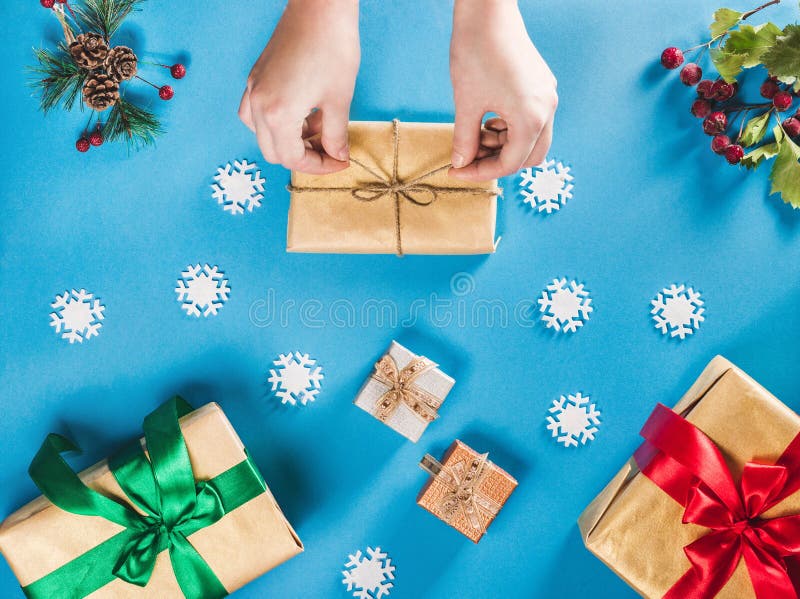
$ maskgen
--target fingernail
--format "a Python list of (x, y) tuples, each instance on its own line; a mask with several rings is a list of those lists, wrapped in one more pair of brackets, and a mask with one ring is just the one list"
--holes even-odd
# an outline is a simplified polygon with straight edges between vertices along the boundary
[(461, 154), (454, 152), (452, 156), (452, 165), (456, 168), (462, 168), (465, 164), (465, 158)]

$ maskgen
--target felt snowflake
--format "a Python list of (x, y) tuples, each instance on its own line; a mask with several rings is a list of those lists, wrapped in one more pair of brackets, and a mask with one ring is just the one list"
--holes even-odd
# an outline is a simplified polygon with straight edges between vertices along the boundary
[(570, 169), (559, 162), (552, 160), (547, 160), (537, 166), (523, 169), (520, 174), (521, 178), (519, 183), (524, 202), (535, 208), (540, 212), (544, 211), (548, 214), (559, 210), (571, 198), (573, 186), (571, 182), (573, 178), (570, 174)]
[(245, 209), (251, 213), (255, 207), (260, 207), (263, 196), (260, 192), (264, 191), (265, 179), (261, 177), (261, 172), (256, 168), (256, 163), (250, 163), (245, 159), (241, 161), (235, 160), (232, 166), (229, 162), (222, 168), (217, 168), (217, 175), (213, 178), (217, 183), (211, 185), (213, 192), (212, 196), (219, 204), (223, 206), (223, 210), (228, 211), (232, 214), (243, 214)]
[(97, 335), (103, 321), (105, 307), (98, 299), (84, 289), (77, 291), (73, 289), (61, 295), (56, 295), (55, 300), (50, 306), (55, 310), (50, 315), (51, 320), (50, 324), (61, 337), (68, 340), (70, 344), (77, 342), (81, 343), (85, 340)]
[(684, 285), (677, 286), (673, 284), (668, 288), (664, 288), (651, 303), (652, 307), (651, 312), (656, 327), (664, 334), (669, 333), (671, 337), (678, 337), (682, 339), (694, 333), (699, 327), (700, 323), (704, 321), (704, 304), (699, 293), (692, 288)]
[(367, 548), (367, 553), (370, 557), (365, 557), (360, 550), (348, 556), (349, 558), (342, 573), (344, 577), (342, 583), (346, 585), (348, 591), (352, 591), (355, 598), (362, 599), (378, 599), (388, 594), (393, 585), (390, 581), (394, 579), (395, 568), (387, 554), (378, 547), (375, 549)]
[(557, 331), (568, 332), (574, 332), (589, 319), (589, 315), (593, 310), (590, 297), (583, 284), (578, 284), (574, 279), (567, 282), (567, 278), (555, 279), (547, 286), (538, 302), (540, 306), (541, 318), (546, 324), (547, 328), (553, 328)]
[(589, 403), (590, 398), (579, 393), (562, 396), (554, 401), (549, 411), (551, 415), (547, 417), (547, 428), (551, 433), (552, 437), (556, 437), (558, 442), (566, 447), (577, 446), (579, 441), (582, 445), (593, 438), (598, 429), (600, 412), (596, 408), (595, 403)]
[(316, 361), (310, 358), (308, 354), (297, 352), (282, 354), (272, 364), (276, 367), (270, 370), (270, 375), (268, 380), (275, 395), (281, 399), (281, 403), (296, 405), (298, 400), (303, 406), (316, 398), (321, 388), (321, 381), (324, 377), (320, 366), (316, 365)]
[(197, 317), (203, 316), (216, 315), (220, 307), (227, 301), (230, 291), (229, 282), (217, 266), (213, 266), (196, 264), (188, 266), (186, 270), (182, 272), (175, 289), (182, 309), (189, 315)]

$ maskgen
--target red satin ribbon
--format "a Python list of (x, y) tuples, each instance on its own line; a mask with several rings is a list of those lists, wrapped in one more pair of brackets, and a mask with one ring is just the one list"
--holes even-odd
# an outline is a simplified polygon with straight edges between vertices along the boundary
[(692, 566), (665, 595), (664, 599), (710, 599), (720, 592), (734, 572), (740, 560), (744, 559), (757, 599), (800, 599), (800, 577), (795, 576), (800, 564), (800, 514), (771, 519), (761, 518), (763, 513), (800, 489), (800, 433), (795, 437), (775, 464), (746, 463), (738, 486), (721, 453), (713, 441), (695, 426), (665, 406), (658, 404), (640, 433), (646, 442), (633, 454), (640, 471), (685, 508), (683, 523), (693, 523), (710, 529), (708, 533), (686, 546), (684, 551)]

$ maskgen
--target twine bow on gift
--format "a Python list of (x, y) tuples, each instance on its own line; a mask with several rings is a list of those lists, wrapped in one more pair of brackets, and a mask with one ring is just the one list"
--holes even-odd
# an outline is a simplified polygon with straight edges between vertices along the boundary
[(438, 365), (421, 356), (414, 357), (403, 369), (399, 369), (394, 359), (388, 354), (382, 357), (375, 365), (375, 371), (370, 377), (389, 388), (380, 398), (376, 405), (374, 416), (385, 423), (401, 404), (405, 404), (415, 416), (426, 422), (431, 422), (438, 417), (438, 410), (443, 400), (428, 392), (415, 384), (415, 380), (423, 374), (436, 368)]
[(695, 426), (665, 406), (659, 404), (640, 432), (646, 441), (633, 456), (641, 472), (684, 507), (683, 523), (690, 523), (709, 528), (709, 532), (685, 547), (684, 551), (692, 566), (665, 594), (665, 599), (710, 599), (723, 589), (741, 560), (745, 562), (757, 599), (797, 599), (800, 582), (795, 576), (797, 569), (796, 559), (800, 554), (800, 514), (768, 519), (763, 514), (800, 489), (800, 434), (796, 436), (775, 464), (746, 463), (738, 487), (720, 451), (713, 441)]
[(29, 474), (46, 498), (63, 510), (83, 516), (98, 516), (123, 527), (122, 531), (42, 578), (23, 588), (26, 596), (38, 599), (61, 597), (85, 597), (117, 578), (142, 587), (148, 584), (159, 553), (168, 550), (175, 577), (185, 597), (192, 599), (224, 598), (228, 592), (208, 564), (189, 541), (189, 535), (216, 522), (229, 512), (264, 492), (264, 482), (254, 465), (248, 458), (213, 479), (196, 482), (178, 418), (192, 411), (191, 406), (180, 398), (172, 398), (145, 418), (144, 429), (148, 458), (139, 442), (135, 442), (109, 460), (109, 469), (132, 505), (126, 505), (87, 487), (59, 454), (76, 449), (74, 444), (60, 435), (50, 434), (31, 463)]
[(401, 200), (405, 200), (416, 206), (429, 206), (437, 200), (441, 194), (450, 194), (455, 193), (469, 195), (497, 196), (500, 190), (450, 186), (439, 186), (421, 183), (424, 180), (449, 169), (453, 165), (448, 163), (407, 181), (401, 180), (398, 175), (399, 155), (399, 121), (395, 118), (392, 122), (393, 132), (393, 155), (391, 176), (384, 175), (354, 157), (350, 157), (350, 161), (372, 176), (376, 180), (353, 187), (332, 187), (287, 185), (287, 190), (293, 193), (318, 192), (349, 192), (355, 200), (366, 202), (372, 202), (387, 197), (392, 197), (394, 208), (396, 255), (403, 256), (401, 227)]
[(484, 514), (490, 519), (494, 518), (499, 512), (502, 506), (480, 492), (479, 485), (487, 471), (488, 465), (488, 453), (477, 455), (468, 465), (461, 461), (452, 466), (445, 466), (429, 454), (425, 454), (419, 466), (445, 485), (448, 489), (438, 506), (445, 520), (449, 522), (458, 511), (462, 512), (472, 528), (481, 532), (485, 531), (485, 525), (480, 516)]

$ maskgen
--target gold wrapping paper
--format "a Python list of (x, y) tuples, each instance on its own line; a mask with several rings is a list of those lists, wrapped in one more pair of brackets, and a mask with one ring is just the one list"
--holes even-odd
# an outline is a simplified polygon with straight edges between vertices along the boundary
[[(456, 511), (448, 520), (441, 511), (440, 506), (445, 495), (449, 492), (449, 488), (446, 484), (434, 477), (430, 477), (418, 495), (417, 503), (422, 507), (457, 530), (476, 543), (482, 538), (494, 517), (482, 511), (477, 512), (481, 523), (481, 529), (474, 529), (461, 510)], [(513, 477), (489, 460), (485, 466), (488, 470), (476, 487), (476, 491), (500, 506), (504, 505), (518, 483)], [(443, 467), (452, 467), (460, 462), (466, 466), (480, 454), (459, 440), (455, 440), (447, 450), (444, 456), (440, 461)]]
[[(339, 188), (338, 191), (291, 192), (287, 231), (287, 252), (381, 254), (482, 254), (495, 252), (495, 238), (497, 182), (471, 183), (451, 178), (443, 171), (421, 180), (421, 184), (442, 188), (464, 188), (466, 193), (439, 193), (437, 199), (428, 205), (417, 205), (403, 198), (398, 202), (402, 253), (397, 251), (395, 202), (390, 193), (374, 201), (361, 201), (353, 197), (350, 189), (381, 182), (353, 162), (348, 169), (321, 177), (292, 171), (290, 188)], [(399, 123), (397, 170), (399, 181), (410, 181), (449, 163), (452, 150), (453, 124)], [(352, 122), (349, 128), (351, 156), (389, 179), (393, 171), (393, 127), (391, 122)], [(428, 194), (410, 191), (411, 195), (425, 201), (431, 199)], [(494, 190), (494, 193), (475, 195), (476, 190)]]
[[(191, 535), (189, 539), (213, 570), (228, 591), (232, 592), (257, 577), (303, 551), (303, 545), (281, 511), (271, 493), (267, 491), (229, 513), (215, 523)], [(123, 527), (96, 516), (80, 516), (61, 510), (43, 497), (39, 497), (8, 517), (0, 526), (0, 550), (22, 586), (30, 584), (121, 531)], [(210, 403), (181, 418), (180, 422), (196, 479), (213, 478), (245, 459), (244, 446), (217, 403)], [(93, 599), (139, 597), (165, 598), (183, 596), (173, 573), (168, 553), (164, 551), (158, 557), (152, 577), (146, 587), (141, 588), (116, 579), (89, 596)], [(89, 486), (107, 495), (127, 502), (105, 460), (80, 473), (81, 479)]]
[[(586, 547), (604, 562), (641, 595), (650, 598), (662, 597), (691, 566), (682, 549), (709, 530), (693, 524), (682, 524), (683, 508), (639, 471), (632, 458), (580, 516), (578, 524)], [(800, 429), (800, 417), (739, 369), (720, 356), (714, 358), (674, 409), (703, 431), (718, 445), (737, 481), (746, 462), (755, 460), (774, 464)], [(743, 560), (718, 597), (722, 599), (748, 599), (756, 597)], [(796, 493), (764, 514), (767, 519), (800, 512), (800, 493)]]

